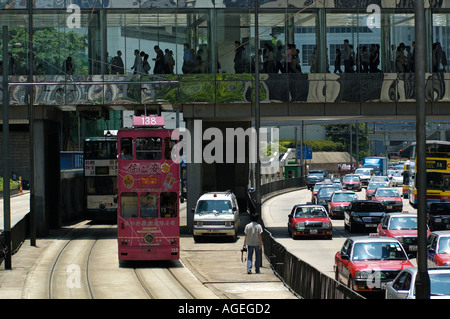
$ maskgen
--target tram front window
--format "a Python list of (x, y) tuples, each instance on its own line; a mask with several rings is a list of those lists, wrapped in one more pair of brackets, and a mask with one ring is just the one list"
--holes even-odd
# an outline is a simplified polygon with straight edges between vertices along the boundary
[(137, 193), (132, 192), (128, 192), (126, 193), (122, 193), (121, 197), (121, 201), (120, 205), (121, 209), (121, 216), (125, 218), (133, 218), (138, 217), (138, 197)]
[(161, 138), (157, 137), (140, 137), (136, 139), (136, 159), (141, 160), (160, 160), (162, 157), (162, 142)]
[(145, 193), (141, 195), (141, 196), (140, 217), (145, 218), (149, 217), (154, 218), (158, 217), (158, 197), (156, 193), (152, 193), (148, 192), (150, 193)]
[(166, 218), (170, 218), (177, 217), (177, 194), (174, 192), (162, 192), (160, 198), (161, 196), (161, 217)]

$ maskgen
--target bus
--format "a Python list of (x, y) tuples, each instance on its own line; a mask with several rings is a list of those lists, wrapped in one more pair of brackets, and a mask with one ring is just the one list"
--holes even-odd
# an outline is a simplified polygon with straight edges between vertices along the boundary
[(117, 215), (118, 257), (120, 265), (128, 261), (174, 260), (179, 258), (180, 221), (179, 210), (180, 193), (179, 172), (179, 164), (172, 160), (171, 152), (173, 147), (177, 144), (177, 140), (172, 138), (172, 130), (164, 129), (164, 117), (156, 116), (135, 116), (133, 120), (133, 127), (120, 129), (117, 136), (118, 148), (118, 206)]
[(104, 220), (115, 221), (117, 214), (117, 144), (117, 137), (109, 133), (101, 137), (92, 137), (84, 139), (84, 146), (83, 150), (84, 158), (84, 218), (94, 220)]
[[(435, 140), (426, 140), (426, 158), (427, 192), (427, 202), (450, 202), (450, 142)], [(409, 201), (413, 207), (417, 207), (417, 193), (415, 173), (417, 169), (416, 154), (416, 144), (413, 142), (413, 147), (411, 163), (415, 164), (414, 170), (411, 164), (410, 174)]]

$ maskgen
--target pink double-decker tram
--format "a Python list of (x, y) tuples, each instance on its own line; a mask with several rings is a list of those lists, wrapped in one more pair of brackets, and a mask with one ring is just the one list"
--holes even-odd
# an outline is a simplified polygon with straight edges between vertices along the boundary
[(179, 258), (179, 237), (180, 231), (179, 218), (179, 164), (172, 160), (171, 151), (178, 141), (171, 139), (172, 130), (164, 129), (164, 118), (157, 116), (141, 116), (133, 118), (133, 128), (126, 128), (119, 130), (117, 137), (118, 149), (118, 213), (117, 221), (118, 235), (118, 252), (119, 262), (128, 261), (163, 260), (173, 260)]

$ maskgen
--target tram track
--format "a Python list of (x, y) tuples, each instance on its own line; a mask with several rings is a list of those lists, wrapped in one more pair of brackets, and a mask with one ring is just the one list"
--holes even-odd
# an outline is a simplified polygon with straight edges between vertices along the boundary
[(75, 298), (80, 299), (94, 299), (94, 291), (91, 284), (89, 271), (91, 258), (99, 238), (113, 226), (111, 225), (105, 229), (103, 224), (100, 228), (93, 225), (89, 225), (82, 223), (65, 234), (69, 237), (59, 250), (53, 261), (48, 279), (48, 299), (62, 298), (67, 299)]
[(134, 268), (134, 272), (139, 282), (147, 294), (152, 299), (197, 299), (196, 295), (191, 290), (188, 283), (184, 281), (183, 277), (178, 274), (176, 274), (172, 267), (151, 267), (149, 268)]

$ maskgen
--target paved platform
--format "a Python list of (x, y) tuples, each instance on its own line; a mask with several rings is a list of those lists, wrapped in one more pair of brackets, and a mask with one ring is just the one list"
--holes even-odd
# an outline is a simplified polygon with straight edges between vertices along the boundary
[[(198, 243), (194, 242), (193, 237), (184, 233), (181, 237), (181, 256), (180, 261), (195, 277), (202, 286), (210, 290), (211, 294), (204, 294), (205, 298), (244, 299), (298, 299), (273, 272), (267, 259), (263, 256), (263, 266), (260, 274), (246, 274), (246, 263), (241, 260), (241, 253), (244, 237), (243, 228), (250, 220), (248, 214), (241, 214), (241, 228), (237, 242), (226, 239), (215, 238)], [(63, 233), (64, 229), (59, 230), (51, 230), (51, 235), (46, 238), (38, 238), (36, 247), (30, 246), (29, 240), (25, 241), (17, 253), (12, 256), (12, 270), (5, 270), (3, 263), (0, 267), (0, 299), (30, 299), (30, 290), (33, 285), (32, 279), (39, 270), (38, 264), (41, 257), (47, 249), (51, 248)], [(186, 222), (185, 213), (187, 212), (183, 203), (181, 211), (181, 219), (182, 227)], [(111, 240), (109, 246), (111, 250), (116, 249), (116, 240)]]

